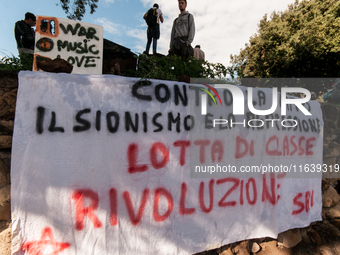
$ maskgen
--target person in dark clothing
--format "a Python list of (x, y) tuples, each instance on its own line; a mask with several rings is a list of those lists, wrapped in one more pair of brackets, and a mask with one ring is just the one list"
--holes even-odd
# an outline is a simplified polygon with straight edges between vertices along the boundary
[(16, 41), (19, 54), (24, 53), (33, 54), (34, 52), (35, 36), (35, 32), (33, 28), (32, 27), (36, 25), (36, 16), (33, 14), (29, 12), (28, 11), (25, 15), (25, 20), (16, 21), (14, 30), (15, 36)]
[[(151, 41), (153, 44), (153, 54), (156, 54), (157, 48), (157, 40), (159, 39), (160, 35), (160, 21), (162, 24), (164, 20), (163, 17), (162, 12), (159, 8), (158, 4), (155, 3), (152, 9), (154, 10), (155, 20), (156, 22), (150, 26), (148, 26), (147, 35), (147, 42), (146, 49), (144, 52), (145, 54), (149, 54), (149, 50), (151, 45)], [(143, 17), (145, 19), (147, 19), (147, 15), (151, 15), (152, 14), (148, 11)]]

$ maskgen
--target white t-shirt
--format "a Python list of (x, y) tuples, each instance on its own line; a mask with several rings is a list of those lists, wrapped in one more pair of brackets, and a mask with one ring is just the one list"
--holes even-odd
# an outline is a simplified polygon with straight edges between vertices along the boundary
[(160, 24), (160, 17), (162, 14), (162, 12), (159, 8), (156, 10), (157, 14), (157, 23)]

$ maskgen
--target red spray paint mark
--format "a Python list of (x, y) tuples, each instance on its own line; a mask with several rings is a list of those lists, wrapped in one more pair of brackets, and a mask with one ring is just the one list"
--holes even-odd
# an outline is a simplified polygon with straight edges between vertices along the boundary
[(109, 191), (110, 203), (110, 222), (111, 226), (114, 226), (118, 224), (117, 207), (118, 207), (117, 202), (117, 190), (113, 188), (112, 187)]
[(248, 141), (240, 136), (237, 136), (236, 139), (236, 140), (235, 159), (239, 159), (245, 157), (248, 153), (249, 151), (250, 156), (254, 156), (254, 142), (255, 141), (251, 140), (249, 145)]
[(132, 224), (134, 225), (138, 225), (140, 222), (143, 215), (144, 210), (146, 205), (149, 193), (149, 189), (144, 189), (142, 199), (136, 216), (134, 210), (130, 195), (131, 194), (127, 191), (124, 192), (123, 195), (130, 219)]
[(244, 203), (243, 196), (243, 192), (244, 180), (241, 180), (240, 189), (240, 205), (243, 205)]
[(180, 140), (177, 141), (173, 143), (175, 144), (172, 144), (176, 147), (181, 147), (180, 152), (180, 164), (182, 167), (185, 163), (185, 157), (186, 151), (186, 147), (189, 147), (190, 145), (190, 141)]
[(54, 237), (53, 231), (50, 227), (46, 227), (42, 230), (40, 240), (36, 241), (33, 241), (24, 243), (22, 249), (28, 253), (30, 255), (42, 255), (46, 254), (45, 251), (49, 251), (48, 252), (49, 255), (57, 255), (69, 247), (70, 247), (70, 244), (66, 242), (57, 242)]
[[(86, 215), (92, 222), (95, 228), (99, 228), (103, 225), (102, 224), (97, 217), (95, 213), (98, 207), (99, 203), (99, 198), (97, 193), (90, 189), (79, 189), (81, 190), (77, 190), (73, 193), (72, 198), (75, 200), (76, 218), (75, 228), (79, 231), (84, 229), (84, 219)], [(84, 206), (84, 199), (86, 198), (91, 199), (91, 205), (87, 207)]]
[[(256, 183), (254, 178), (250, 178), (246, 184), (246, 194), (247, 200), (250, 205), (255, 205), (257, 200), (257, 194)], [(250, 198), (250, 194), (249, 190), (250, 184), (252, 184), (253, 192), (253, 199)]]
[(305, 205), (306, 212), (309, 212), (310, 208), (310, 198), (311, 196), (310, 191), (307, 191), (305, 194), (305, 203), (306, 207)]
[(299, 139), (298, 145), (299, 147), (299, 151), (298, 155), (300, 156), (304, 155), (305, 151), (303, 147), (302, 146), (302, 141), (306, 140), (305, 139), (304, 135), (303, 137), (302, 135)]
[(312, 142), (316, 140), (316, 138), (314, 137), (310, 137), (312, 138), (307, 139), (306, 144), (306, 155), (308, 156), (312, 156), (314, 154), (312, 150), (310, 150), (314, 147), (313, 146)]
[(221, 140), (215, 140), (211, 147), (211, 154), (212, 162), (215, 162), (216, 158), (216, 153), (217, 155), (217, 161), (220, 162), (221, 162), (223, 158), (224, 150), (223, 144)]
[(179, 213), (182, 215), (188, 214), (189, 215), (195, 212), (196, 209), (194, 208), (186, 208), (185, 204), (185, 200), (187, 191), (187, 185), (186, 183), (182, 183), (181, 188), (181, 195), (180, 200)]
[(303, 196), (302, 193), (298, 193), (294, 198), (293, 200), (293, 204), (298, 206), (299, 208), (298, 210), (294, 210), (292, 213), (292, 215), (296, 215), (301, 213), (304, 209), (304, 205), (300, 200), (299, 202), (299, 198), (301, 198)]
[[(169, 151), (163, 143), (158, 142), (153, 144), (150, 150), (150, 159), (152, 166), (156, 169), (160, 169), (164, 167), (168, 163), (169, 159)], [(157, 158), (158, 151), (161, 152), (162, 156), (162, 160), (159, 161)]]
[(292, 145), (294, 149), (293, 150), (290, 154), (290, 156), (294, 155), (295, 154), (297, 150), (297, 146), (294, 141), (295, 137), (294, 134), (292, 137), (291, 135), (290, 142)]
[[(164, 221), (165, 219), (169, 217), (173, 209), (173, 199), (171, 193), (164, 188), (160, 187), (160, 188), (155, 189), (155, 194), (153, 212), (153, 216), (155, 221), (158, 222)], [(165, 197), (167, 199), (168, 203), (168, 208), (166, 212), (162, 215), (160, 215), (158, 210), (159, 206), (159, 202), (161, 195)]]
[(305, 210), (308, 213), (313, 206), (314, 204), (314, 190), (310, 191), (307, 191), (304, 196), (303, 193), (299, 193), (295, 196), (293, 200), (293, 204), (297, 206), (299, 208), (292, 212), (292, 215), (297, 215), (301, 213)]
[(214, 195), (214, 179), (211, 179), (209, 183), (209, 193), (210, 203), (208, 209), (205, 205), (204, 200), (204, 182), (202, 182), (200, 183), (199, 192), (199, 202), (201, 209), (204, 213), (208, 213), (213, 209)]
[(263, 183), (262, 198), (262, 202), (263, 202), (267, 200), (273, 205), (276, 205), (278, 200), (278, 197), (276, 197), (276, 193), (275, 191), (276, 185), (276, 181), (275, 177), (273, 173), (271, 173), (270, 176), (270, 192), (267, 183), (267, 181), (264, 173), (262, 180), (263, 178)]
[(130, 144), (127, 151), (127, 156), (129, 164), (128, 171), (131, 174), (138, 172), (144, 172), (148, 170), (148, 166), (146, 164), (142, 165), (137, 165), (138, 149), (138, 145), (134, 143), (132, 144)]
[(203, 164), (205, 163), (205, 147), (209, 145), (210, 145), (210, 140), (206, 139), (207, 140), (196, 140), (194, 143), (195, 145), (200, 146), (199, 153), (199, 155), (200, 163)]
[(313, 143), (316, 139), (317, 138), (313, 137), (307, 139), (303, 136), (300, 137), (296, 143), (295, 138), (296, 138), (294, 135), (290, 137), (286, 136), (284, 137), (283, 141), (280, 141), (279, 137), (278, 137), (274, 135), (270, 137), (266, 143), (266, 154), (270, 156), (292, 156), (296, 154), (296, 152), (298, 156), (304, 156), (302, 155), (311, 156), (315, 153), (313, 151), (314, 143)]
[(220, 207), (223, 207), (232, 206), (232, 207), (236, 205), (236, 201), (229, 201), (227, 202), (225, 201), (228, 196), (235, 190), (236, 190), (239, 185), (240, 181), (239, 179), (235, 178), (223, 178), (225, 179), (220, 179), (216, 181), (217, 185), (219, 185), (228, 182), (233, 182), (234, 184), (226, 193), (218, 203), (219, 208)]

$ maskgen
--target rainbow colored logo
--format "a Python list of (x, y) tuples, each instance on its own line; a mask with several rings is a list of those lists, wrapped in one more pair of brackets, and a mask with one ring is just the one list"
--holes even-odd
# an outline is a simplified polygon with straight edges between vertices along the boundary
[[(207, 87), (212, 91), (213, 91), (219, 100), (219, 101), (221, 104), (222, 107), (222, 102), (220, 97), (216, 90), (212, 87), (210, 85), (202, 83), (204, 84), (202, 85), (205, 85)], [(211, 97), (215, 104), (216, 106), (217, 104), (217, 103), (214, 97), (207, 89), (201, 88), (200, 89), (204, 91)]]

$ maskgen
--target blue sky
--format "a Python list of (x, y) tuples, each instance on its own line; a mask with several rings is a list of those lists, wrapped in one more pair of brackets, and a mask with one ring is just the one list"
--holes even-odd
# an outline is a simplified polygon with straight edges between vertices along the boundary
[[(193, 46), (199, 44), (204, 52), (208, 61), (214, 63), (221, 63), (227, 66), (230, 60), (230, 54), (238, 54), (240, 50), (249, 40), (250, 36), (257, 31), (257, 25), (265, 14), (287, 9), (288, 4), (292, 4), (295, 0), (216, 0), (212, 1), (202, 0), (188, 0), (187, 10), (194, 15), (196, 27), (196, 33)], [(142, 15), (156, 2), (147, 0), (99, 0), (98, 8), (94, 14), (90, 14), (88, 9), (82, 21), (104, 26), (104, 38), (129, 48), (136, 53), (143, 53), (146, 43), (146, 25)], [(2, 12), (0, 18), (1, 31), (0, 46), (0, 56), (13, 54), (17, 56), (16, 43), (14, 37), (14, 26), (15, 22), (24, 18), (24, 14), (28, 11), (40, 15), (67, 18), (60, 6), (55, 6), (60, 0), (1, 0)], [(177, 0), (157, 0), (164, 17), (164, 22), (161, 26), (161, 36), (158, 42), (157, 52), (164, 54), (168, 54), (170, 34), (173, 21), (179, 13)]]

